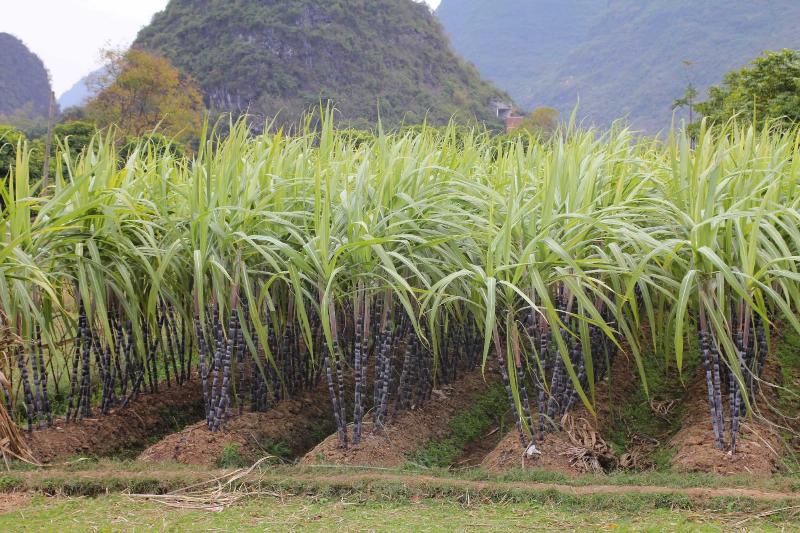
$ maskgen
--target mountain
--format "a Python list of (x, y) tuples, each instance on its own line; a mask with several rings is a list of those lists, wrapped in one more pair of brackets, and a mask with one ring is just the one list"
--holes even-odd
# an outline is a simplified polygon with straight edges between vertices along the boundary
[(58, 99), (59, 106), (63, 110), (73, 107), (78, 107), (82, 106), (95, 95), (95, 90), (93, 85), (96, 80), (104, 75), (106, 71), (105, 67), (102, 67), (90, 73), (77, 82), (69, 89), (62, 94)]
[(0, 116), (10, 117), (16, 115), (21, 115), (27, 118), (48, 117), (51, 93), (51, 88), (48, 74), (41, 59), (29, 50), (21, 40), (7, 33), (0, 33)]
[(453, 114), (489, 122), (498, 120), (491, 102), (509, 97), (482, 79), (476, 70), (454, 54), (437, 19), (426, 5), (410, 0), (200, 0), (171, 0), (164, 11), (155, 15), (150, 25), (142, 29), (133, 45), (165, 56), (200, 83), (210, 109), (250, 113), (271, 120), (277, 113), (282, 123), (296, 123), (305, 111), (324, 101), (333, 101), (341, 119), (355, 126), (373, 126), (380, 117), (384, 124), (417, 123), (426, 118), (432, 123), (445, 123)]
[(634, 127), (653, 133), (669, 127), (672, 116), (671, 104), (691, 81), (698, 89), (702, 98), (710, 85), (720, 83), (726, 72), (744, 65), (767, 49), (800, 48), (800, 2), (794, 0), (580, 0), (443, 0), (436, 12), (456, 50), (475, 65), (485, 77), (507, 91), (522, 107), (552, 106), (567, 115), (580, 100), (580, 117), (605, 128), (617, 118), (627, 117)]

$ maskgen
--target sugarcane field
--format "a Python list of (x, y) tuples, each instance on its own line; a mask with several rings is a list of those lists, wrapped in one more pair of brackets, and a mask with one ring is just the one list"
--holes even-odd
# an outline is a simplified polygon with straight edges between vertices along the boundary
[[(29, 152), (23, 144), (3, 193), (2, 306), (2, 452), (11, 489), (43, 483), (52, 472), (81, 472), (110, 459), (135, 464), (167, 464), (186, 475), (219, 469), (241, 475), (217, 496), (221, 501), (261, 490), (313, 492), (322, 484), (361, 475), (440, 477), (444, 485), (469, 479), (514, 480), (532, 490), (545, 480), (613, 485), (615, 478), (660, 475), (668, 482), (694, 478), (725, 487), (765, 487), (766, 496), (793, 498), (796, 476), (800, 273), (798, 133), (746, 127), (702, 131), (694, 141), (682, 132), (664, 142), (639, 139), (624, 130), (604, 134), (578, 129), (551, 143), (499, 143), (482, 133), (451, 128), (378, 136), (366, 142), (335, 130), (328, 114), (317, 127), (293, 135), (252, 133), (244, 122), (234, 123), (224, 137), (212, 129), (191, 160), (144, 142), (122, 160), (112, 136), (99, 134), (76, 160), (64, 156), (48, 189), (28, 179)], [(162, 479), (147, 498), (190, 504), (200, 497), (174, 490)], [(381, 493), (368, 482), (358, 491)]]
[(387, 532), (651, 531), (655, 532), (800, 531), (800, 32), (800, 3), (795, 1), (631, 0), (233, 0), (7, 0), (0, 9), (0, 532), (166, 531)]

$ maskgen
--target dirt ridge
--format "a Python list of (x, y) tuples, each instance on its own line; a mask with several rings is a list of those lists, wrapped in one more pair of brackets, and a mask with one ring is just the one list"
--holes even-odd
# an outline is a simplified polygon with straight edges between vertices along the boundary
[[(504, 491), (517, 490), (538, 492), (553, 491), (577, 497), (598, 494), (645, 494), (649, 495), (676, 494), (698, 499), (721, 498), (746, 498), (762, 501), (800, 501), (800, 492), (734, 487), (675, 487), (663, 485), (621, 484), (596, 484), (574, 485), (563, 483), (514, 481), (472, 480), (394, 471), (369, 471), (357, 470), (351, 473), (325, 472), (323, 466), (342, 467), (331, 465), (301, 467), (304, 471), (296, 473), (288, 473), (284, 470), (255, 472), (241, 479), (243, 483), (251, 483), (260, 486), (271, 483), (281, 484), (294, 480), (312, 487), (316, 484), (332, 483), (363, 488), (372, 484), (398, 483), (407, 488), (451, 488), (478, 493), (482, 491)], [(172, 476), (189, 483), (201, 483), (205, 479), (214, 479), (228, 471), (218, 470), (200, 472), (184, 471), (157, 470), (146, 472), (92, 471), (75, 471), (63, 472), (75, 480), (85, 479), (89, 480), (114, 478), (137, 480), (152, 476), (166, 481)], [(35, 491), (36, 484), (59, 475), (51, 469), (19, 473), (25, 484), (13, 490), (0, 490), (0, 494), (7, 493), (24, 493)]]
[[(301, 462), (305, 464), (334, 464), (385, 467), (399, 467), (406, 463), (408, 454), (421, 448), (431, 441), (445, 437), (449, 434), (448, 422), (460, 411), (470, 406), (474, 398), (481, 392), (486, 390), (488, 381), (495, 378), (493, 374), (484, 374), (479, 368), (460, 376), (454, 383), (434, 390), (430, 399), (421, 407), (400, 412), (391, 418), (386, 425), (374, 432), (368, 416), (363, 425), (362, 440), (358, 445), (343, 449), (339, 446), (337, 433), (333, 433), (306, 454)], [(352, 425), (347, 429), (352, 435)]]
[(199, 381), (195, 380), (180, 386), (175, 385), (169, 388), (162, 384), (158, 394), (142, 394), (125, 408), (113, 408), (108, 414), (68, 423), (61, 419), (55, 420), (52, 427), (35, 430), (26, 436), (26, 440), (33, 454), (39, 461), (47, 463), (76, 456), (107, 456), (144, 447), (150, 438), (174, 431), (176, 425), (201, 418), (203, 414), (203, 400)]
[(324, 429), (323, 435), (328, 435), (327, 427), (332, 424), (333, 416), (327, 389), (323, 379), (309, 390), (298, 393), (295, 397), (283, 400), (265, 412), (246, 411), (226, 422), (220, 431), (213, 433), (209, 430), (204, 419), (164, 438), (142, 452), (138, 459), (149, 462), (173, 461), (181, 463), (213, 467), (227, 447), (233, 446), (243, 461), (252, 462), (271, 453), (264, 445), (282, 443), (293, 456), (301, 455), (318, 442), (323, 436), (317, 436)]

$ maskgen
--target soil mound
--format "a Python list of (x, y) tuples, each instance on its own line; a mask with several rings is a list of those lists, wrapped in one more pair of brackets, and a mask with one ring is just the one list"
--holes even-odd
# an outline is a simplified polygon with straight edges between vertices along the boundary
[(225, 451), (233, 447), (243, 461), (253, 462), (267, 455), (278, 455), (286, 458), (297, 457), (306, 452), (334, 429), (333, 415), (326, 386), (322, 380), (318, 385), (292, 399), (284, 400), (267, 412), (246, 412), (229, 420), (220, 431), (213, 433), (209, 431), (204, 419), (177, 433), (172, 434), (145, 450), (140, 456), (140, 460), (156, 462), (163, 461), (174, 461), (186, 464), (214, 466)]
[(503, 473), (515, 468), (534, 468), (563, 473), (570, 476), (576, 476), (580, 473), (570, 463), (569, 458), (561, 454), (572, 445), (563, 433), (550, 433), (545, 437), (544, 442), (536, 443), (537, 448), (542, 454), (531, 458), (525, 458), (525, 450), (522, 446), (516, 429), (506, 434), (498, 445), (486, 455), (480, 465), (485, 470), (492, 473)]
[[(521, 443), (516, 429), (512, 429), (500, 441), (494, 449), (487, 453), (480, 463), (480, 467), (492, 473), (502, 473), (515, 468), (534, 468), (561, 473), (572, 476), (582, 473), (584, 462), (575, 460), (583, 439), (579, 434), (574, 435), (575, 443), (566, 432), (548, 433), (543, 442), (537, 442), (536, 447), (542, 453), (531, 458), (523, 458), (525, 449)], [(604, 461), (609, 460), (605, 444), (599, 436), (598, 428), (602, 429), (611, 423), (613, 415), (612, 409), (634, 395), (639, 387), (639, 379), (635, 372), (633, 362), (626, 359), (624, 355), (620, 355), (615, 358), (608, 376), (596, 386), (595, 392), (597, 411), (596, 420), (581, 403), (568, 416), (581, 429), (580, 433), (588, 435), (594, 444), (588, 443), (590, 448), (597, 448)], [(534, 419), (538, 416), (533, 412)]]
[(34, 431), (25, 438), (33, 454), (40, 462), (46, 463), (78, 456), (92, 456), (97, 457), (123, 454), (143, 449), (153, 438), (167, 434), (175, 429), (204, 416), (202, 393), (198, 382), (193, 381), (179, 387), (164, 388), (157, 394), (142, 394), (125, 408), (112, 409), (107, 415), (96, 418), (88, 418), (67, 424), (63, 419), (54, 421), (53, 427)]
[[(758, 476), (768, 476), (776, 470), (780, 455), (781, 445), (779, 439), (768, 425), (755, 419), (742, 419), (736, 447), (736, 453), (732, 455), (715, 447), (713, 430), (710, 418), (705, 377), (700, 368), (688, 391), (686, 409), (682, 427), (670, 440), (669, 445), (677, 450), (670, 463), (672, 469), (683, 472), (702, 472), (720, 474), (748, 474)], [(729, 440), (730, 419), (726, 419), (726, 435)]]
[(400, 467), (406, 462), (408, 454), (425, 446), (429, 441), (446, 437), (449, 433), (448, 422), (460, 411), (471, 405), (473, 398), (487, 387), (486, 382), (489, 377), (485, 377), (479, 369), (464, 375), (453, 384), (434, 390), (430, 399), (421, 408), (405, 411), (392, 418), (387, 425), (377, 431), (373, 431), (372, 424), (365, 421), (363, 425), (362, 441), (356, 446), (351, 446), (347, 449), (340, 449), (336, 433), (331, 435), (304, 456), (302, 463), (342, 464), (347, 465), (389, 467)]

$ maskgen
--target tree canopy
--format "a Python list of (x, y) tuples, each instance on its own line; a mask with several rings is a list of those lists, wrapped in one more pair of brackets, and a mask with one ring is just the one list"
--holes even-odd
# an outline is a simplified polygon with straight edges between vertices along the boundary
[(106, 52), (107, 64), (105, 73), (97, 79), (100, 89), (95, 97), (86, 105), (86, 117), (101, 127), (115, 125), (123, 135), (139, 137), (156, 129), (168, 135), (184, 140), (196, 138), (202, 126), (204, 111), (203, 99), (197, 84), (189, 77), (183, 74), (167, 59), (140, 49), (133, 48), (125, 52)]
[(800, 50), (785, 49), (777, 52), (768, 51), (745, 67), (727, 74), (722, 85), (710, 87), (708, 100), (695, 105), (695, 110), (715, 123), (722, 123), (734, 117), (738, 120), (762, 124), (766, 121), (771, 121), (781, 125), (789, 125), (800, 123)]
[(558, 127), (559, 117), (559, 113), (556, 109), (549, 107), (536, 107), (514, 130), (524, 130), (536, 135), (547, 136), (552, 135)]

